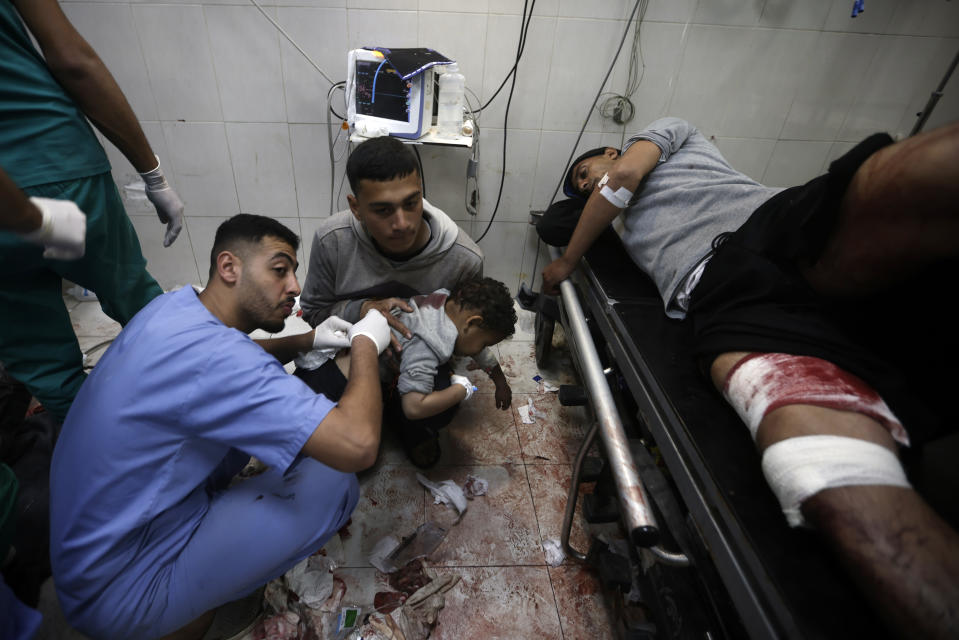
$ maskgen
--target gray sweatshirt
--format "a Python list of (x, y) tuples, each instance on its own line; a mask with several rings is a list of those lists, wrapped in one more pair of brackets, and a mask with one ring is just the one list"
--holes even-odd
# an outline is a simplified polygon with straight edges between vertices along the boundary
[(349, 210), (340, 212), (324, 220), (317, 229), (314, 237), (308, 270), (300, 300), (304, 319), (314, 327), (331, 315), (336, 315), (350, 322), (358, 322), (361, 306), (368, 298), (395, 297), (407, 298), (445, 288), (450, 289), (462, 280), (483, 275), (483, 254), (477, 245), (444, 212), (423, 200), (424, 220), (431, 228), (431, 237), (421, 253), (405, 261), (394, 261), (379, 252), (367, 232)]
[[(333, 314), (351, 322), (358, 322), (362, 303), (371, 298), (394, 297), (407, 298), (444, 289), (452, 289), (459, 281), (483, 276), (483, 254), (477, 245), (441, 210), (423, 200), (423, 219), (431, 228), (431, 238), (419, 254), (404, 261), (393, 261), (378, 251), (368, 233), (348, 209), (323, 220), (314, 236), (309, 266), (300, 299), (304, 319), (314, 327)], [(487, 349), (474, 359), (487, 371), (497, 364), (496, 357)]]
[(632, 258), (654, 281), (663, 299), (669, 317), (683, 317), (684, 313), (670, 304), (684, 279), (711, 250), (712, 240), (721, 233), (738, 229), (760, 205), (782, 189), (764, 186), (732, 168), (713, 145), (692, 124), (677, 118), (662, 118), (629, 139), (623, 152), (638, 140), (647, 140), (657, 145), (661, 151), (659, 163), (640, 185), (624, 214), (623, 242)]

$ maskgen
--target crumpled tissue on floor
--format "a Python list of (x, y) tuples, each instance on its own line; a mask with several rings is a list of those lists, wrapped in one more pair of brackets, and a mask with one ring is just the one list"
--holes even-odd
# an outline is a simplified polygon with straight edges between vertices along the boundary
[(458, 575), (448, 574), (442, 577), (436, 577), (409, 596), (404, 604), (388, 613), (382, 612), (375, 612), (370, 615), (367, 623), (357, 631), (355, 637), (365, 640), (427, 640), (437, 620), (439, 611), (445, 606), (445, 598), (443, 594), (450, 590), (460, 579)]
[(434, 497), (434, 504), (451, 504), (457, 510), (458, 514), (462, 514), (467, 508), (467, 500), (462, 488), (457, 485), (453, 480), (445, 480), (440, 483), (434, 483), (418, 472), (416, 475), (418, 481), (430, 490)]
[(315, 554), (305, 559), (284, 575), (268, 583), (265, 589), (264, 598), (269, 614), (257, 623), (252, 630), (239, 640), (323, 640), (337, 637), (337, 620), (346, 592), (346, 583), (331, 573), (336, 564), (320, 554)]

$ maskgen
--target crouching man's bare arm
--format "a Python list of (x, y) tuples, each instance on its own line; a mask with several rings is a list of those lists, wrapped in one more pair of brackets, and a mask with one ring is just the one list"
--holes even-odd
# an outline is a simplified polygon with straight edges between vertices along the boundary
[(375, 464), (380, 441), (382, 414), (382, 403), (379, 379), (378, 356), (389, 343), (390, 331), (386, 320), (379, 312), (371, 311), (364, 319), (354, 325), (350, 332), (351, 354), (347, 386), (339, 402), (321, 422), (302, 448), (304, 453), (335, 469), (346, 472), (357, 472)]

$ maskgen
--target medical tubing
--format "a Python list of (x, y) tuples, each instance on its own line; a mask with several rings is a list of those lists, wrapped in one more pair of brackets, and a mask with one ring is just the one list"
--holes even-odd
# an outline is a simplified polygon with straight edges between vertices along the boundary
[[(466, 188), (464, 195), (464, 202), (467, 213), (474, 219), (477, 214), (477, 208), (479, 201), (478, 180), (477, 173), (479, 161), (479, 138), (480, 136), (478, 118), (475, 114), (468, 98), (466, 96), (465, 106), (470, 115), (473, 126), (471, 154), (467, 166)], [(474, 187), (472, 193), (469, 187), (472, 179)], [(475, 93), (467, 87), (466, 90), (470, 92), (476, 98)], [(473, 219), (471, 223), (470, 234), (473, 230)], [(475, 194), (475, 200), (471, 202), (471, 196)], [(476, 102), (480, 102), (478, 98)]]
[(326, 80), (332, 84), (336, 84), (310, 57), (292, 38), (260, 5), (256, 0), (249, 0), (274, 26), (307, 60)]
[[(591, 114), (600, 97), (617, 61), (630, 29), (635, 14), (642, 0), (636, 0), (627, 22), (624, 32), (616, 52), (607, 72), (592, 103), (587, 112), (586, 117), (576, 140), (572, 146), (570, 155), (565, 165), (567, 168), (574, 156), (575, 152), (584, 132)], [(565, 179), (566, 170), (562, 174), (550, 199), (550, 203), (553, 203)]]
[(345, 81), (340, 81), (333, 85), (332, 85), (327, 95), (327, 101), (328, 111), (341, 120), (346, 120), (346, 117), (338, 113), (333, 109), (331, 101), (332, 93), (335, 89), (339, 88), (344, 90), (344, 96), (345, 94)]
[[(475, 240), (477, 244), (484, 238), (489, 231), (496, 216), (500, 204), (505, 181), (506, 169), (506, 157), (508, 133), (508, 119), (511, 102), (515, 87), (517, 74), (513, 73), (512, 77), (510, 90), (504, 114), (502, 168), (496, 203), (488, 223), (484, 231), (479, 238)], [(525, 45), (525, 37), (521, 30), (520, 41), (518, 45), (516, 60), (517, 65), (521, 57), (523, 49)], [(533, 0), (530, 10), (529, 16), (532, 17), (532, 11), (535, 6), (536, 0)], [(526, 4), (524, 1), (524, 20), (526, 17)]]
[(571, 482), (569, 486), (561, 533), (560, 543), (566, 555), (581, 561), (587, 561), (587, 555), (573, 548), (569, 542), (579, 491), (579, 480), (586, 455), (594, 440), (599, 428), (599, 421), (594, 421), (592, 426), (583, 441), (577, 453), (574, 464)]
[[(327, 132), (328, 150), (330, 162), (330, 215), (333, 215), (335, 204), (335, 169), (334, 142), (332, 132), (332, 123), (327, 116)], [(341, 81), (332, 85), (328, 91), (327, 96), (327, 104), (328, 112), (336, 114), (332, 108), (331, 98), (334, 90), (339, 86), (345, 86), (345, 81)]]

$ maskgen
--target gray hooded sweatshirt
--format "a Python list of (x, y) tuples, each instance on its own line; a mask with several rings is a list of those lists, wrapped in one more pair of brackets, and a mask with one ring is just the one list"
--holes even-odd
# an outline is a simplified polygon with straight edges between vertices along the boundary
[(431, 228), (431, 238), (419, 254), (404, 261), (394, 261), (379, 252), (368, 233), (348, 209), (324, 220), (316, 230), (307, 274), (300, 300), (304, 319), (314, 327), (331, 315), (336, 315), (350, 322), (358, 322), (361, 304), (370, 298), (393, 297), (409, 298), (415, 295), (430, 293), (442, 288), (452, 289), (461, 280), (483, 276), (483, 255), (481, 250), (444, 212), (423, 200), (423, 219)]
[[(483, 254), (479, 247), (442, 211), (423, 199), (423, 221), (430, 225), (431, 237), (420, 253), (406, 260), (396, 261), (385, 256), (377, 249), (367, 231), (349, 210), (339, 212), (321, 222), (314, 236), (308, 271), (300, 299), (304, 319), (314, 327), (330, 316), (336, 315), (350, 322), (358, 322), (362, 304), (370, 298), (399, 297), (405, 299), (443, 289), (453, 289), (460, 281), (483, 276)], [(487, 349), (474, 359), (486, 370), (497, 364), (495, 356)]]

